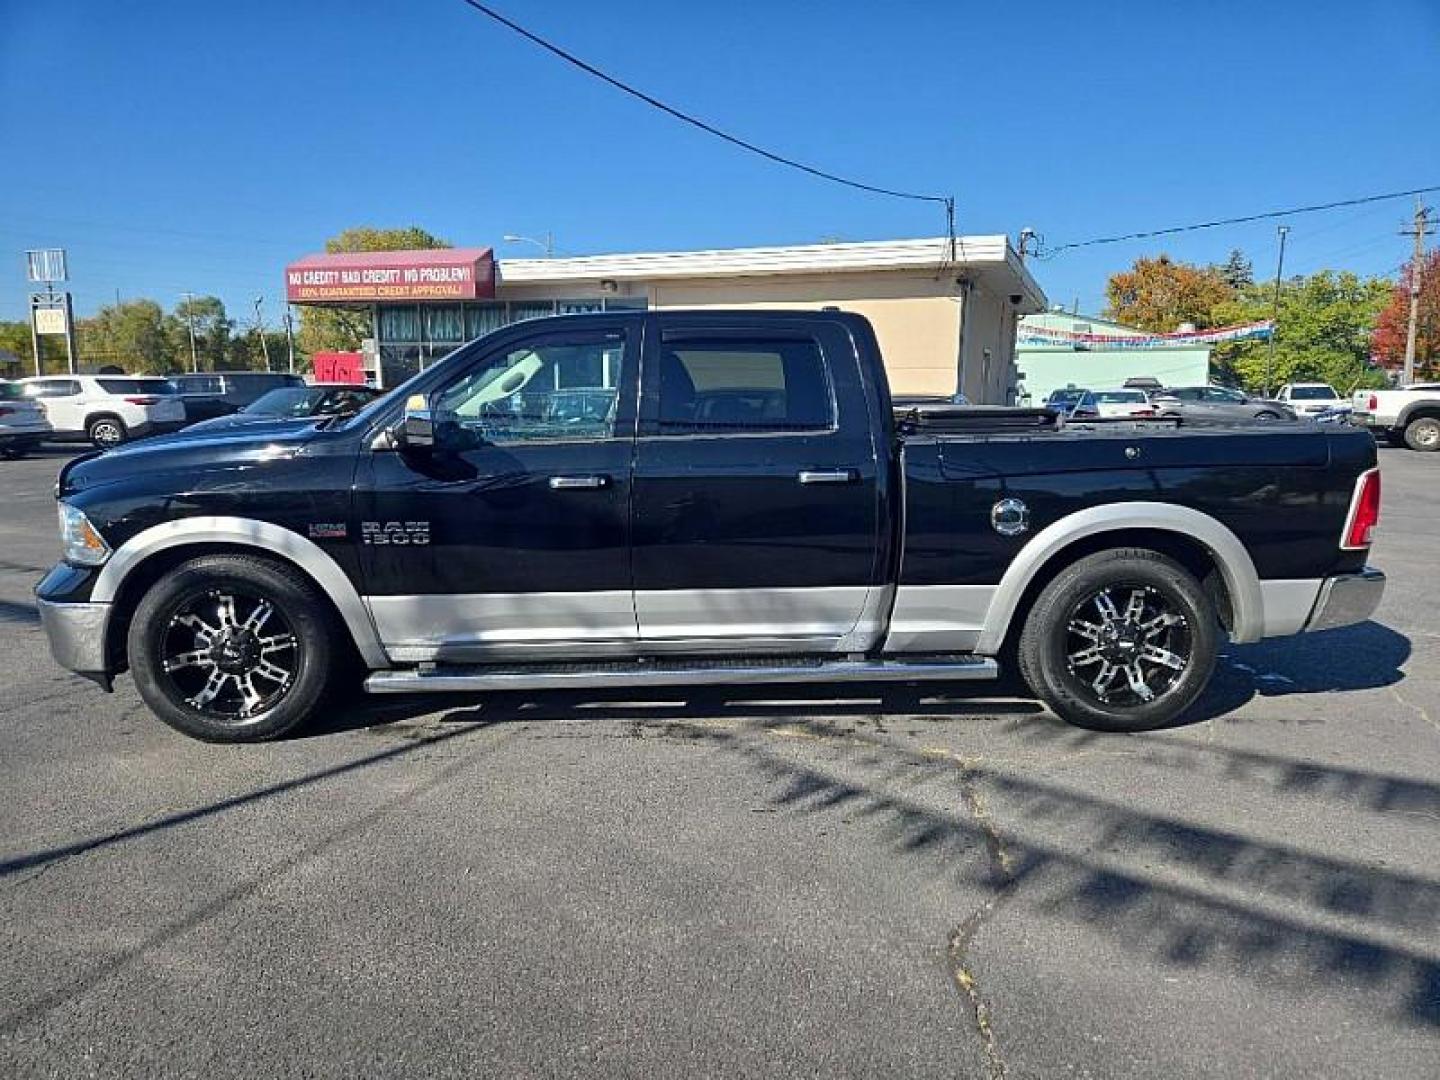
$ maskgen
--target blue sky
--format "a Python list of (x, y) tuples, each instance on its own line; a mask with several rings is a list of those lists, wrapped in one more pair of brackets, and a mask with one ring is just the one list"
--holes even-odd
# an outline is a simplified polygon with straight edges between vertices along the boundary
[[(24, 318), (23, 248), (67, 246), (78, 310), (85, 315), (116, 297), (150, 296), (171, 307), (182, 290), (219, 294), (237, 315), (263, 293), (271, 323), (279, 315), (283, 265), (346, 226), (419, 224), (457, 244), (499, 245), (503, 233), (553, 234), (563, 252), (580, 253), (939, 235), (944, 221), (936, 207), (861, 195), (750, 158), (598, 84), (453, 0), (115, 4), (93, 0), (47, 5), (0, 0), (0, 129), (10, 150), (0, 187), (0, 318)], [(1050, 3), (908, 2), (540, 3), (494, 0), (500, 10), (653, 94), (779, 152), (879, 185), (955, 194), (963, 232), (1038, 230), (1052, 243), (1440, 182), (1440, 5), (1436, 0)], [(1108, 273), (1156, 250), (1203, 262), (1244, 247), (1262, 277), (1274, 271), (1274, 222), (1155, 242), (1096, 248), (1033, 264), (1051, 301), (1097, 309)], [(1384, 274), (1404, 259), (1408, 242), (1395, 234), (1412, 205), (1397, 202), (1293, 219), (1286, 265), (1299, 273), (1328, 265)]]

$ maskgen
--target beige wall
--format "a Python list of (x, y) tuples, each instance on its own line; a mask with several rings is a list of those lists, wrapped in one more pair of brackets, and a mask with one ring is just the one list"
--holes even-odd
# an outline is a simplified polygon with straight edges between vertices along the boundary
[(830, 304), (867, 316), (876, 330), (893, 390), (898, 393), (954, 393), (961, 316), (958, 291), (949, 281), (936, 281), (933, 275), (895, 274), (838, 274), (820, 278), (766, 278), (667, 282), (651, 287), (651, 304), (658, 308), (752, 307), (817, 308)]
[[(819, 277), (704, 278), (656, 283), (620, 282), (616, 296), (645, 297), (653, 308), (789, 308), (812, 309), (832, 305), (867, 316), (875, 328), (894, 393), (952, 394), (956, 391), (960, 360), (962, 289), (951, 275), (938, 281), (933, 273), (883, 271), (832, 274)], [(1004, 403), (1012, 369), (1014, 317), (1007, 298), (995, 296), (977, 285), (972, 288), (965, 338), (964, 392), (974, 402)], [(596, 282), (504, 286), (500, 291), (502, 299), (582, 298), (602, 295)], [(985, 349), (990, 349), (989, 378), (985, 379)]]

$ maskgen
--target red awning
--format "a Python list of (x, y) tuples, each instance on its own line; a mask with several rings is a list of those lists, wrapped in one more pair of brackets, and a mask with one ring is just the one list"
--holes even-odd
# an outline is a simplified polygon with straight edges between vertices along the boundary
[(445, 249), (342, 254), (315, 254), (304, 257), (286, 267), (286, 297), (290, 303), (364, 303), (424, 300), (458, 300), (488, 298), (495, 296), (494, 256), (490, 248), (453, 248)]

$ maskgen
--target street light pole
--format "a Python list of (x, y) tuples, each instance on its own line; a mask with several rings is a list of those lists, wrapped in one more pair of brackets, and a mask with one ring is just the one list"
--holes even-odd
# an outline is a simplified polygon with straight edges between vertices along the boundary
[(254, 304), (257, 332), (260, 338), (265, 362), (265, 368), (268, 373), (272, 370), (271, 361), (265, 334), (261, 308), (264, 296), (256, 296)]
[(1262, 390), (1263, 397), (1269, 398), (1272, 381), (1275, 341), (1278, 334), (1279, 312), (1286, 239), (1290, 227), (1281, 225), (1277, 229), (1279, 240), (1279, 250), (1274, 288), (1272, 327), (1267, 349), (1264, 384)]
[(192, 356), (192, 371), (198, 374), (199, 370), (193, 315), (193, 301), (194, 297), (192, 292), (187, 291), (182, 294), (186, 302), (186, 317), (188, 329), (190, 349)]
[(506, 234), (501, 238), (507, 243), (528, 243), (539, 247), (547, 258), (552, 258), (555, 253), (553, 233), (547, 229), (543, 240), (517, 234)]

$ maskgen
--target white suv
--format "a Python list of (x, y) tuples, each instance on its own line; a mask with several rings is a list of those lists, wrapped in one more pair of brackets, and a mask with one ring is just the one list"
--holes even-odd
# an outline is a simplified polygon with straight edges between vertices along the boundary
[(1280, 388), (1276, 399), (1289, 405), (1301, 418), (1312, 417), (1346, 404), (1330, 384), (1313, 382), (1300, 383), (1286, 384)]
[(54, 432), (50, 438), (60, 441), (89, 441), (102, 450), (132, 439), (177, 430), (186, 424), (185, 407), (170, 383), (161, 377), (66, 375), (33, 377), (21, 380), (24, 395), (35, 400), (43, 407)]

